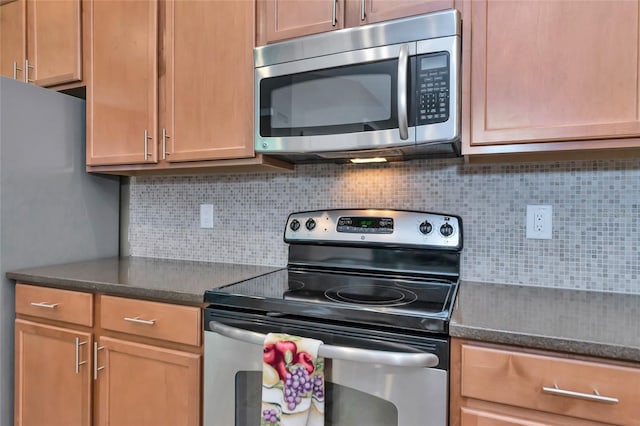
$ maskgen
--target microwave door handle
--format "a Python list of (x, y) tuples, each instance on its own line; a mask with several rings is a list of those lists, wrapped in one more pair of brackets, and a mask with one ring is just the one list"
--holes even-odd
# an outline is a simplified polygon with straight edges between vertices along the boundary
[[(363, 349), (350, 347), (321, 344), (318, 349), (318, 356), (330, 359), (380, 364), (391, 366), (427, 368), (436, 367), (439, 363), (439, 359), (437, 355), (430, 353), (411, 353), (397, 352)], [(229, 338), (252, 344), (263, 345), (266, 335), (251, 331), (228, 326), (216, 321), (210, 321), (209, 326), (212, 331)]]
[(408, 129), (407, 84), (408, 54), (408, 45), (407, 44), (401, 46), (398, 58), (397, 97), (398, 96), (397, 106), (398, 110), (398, 116), (400, 139), (404, 140), (408, 140)]

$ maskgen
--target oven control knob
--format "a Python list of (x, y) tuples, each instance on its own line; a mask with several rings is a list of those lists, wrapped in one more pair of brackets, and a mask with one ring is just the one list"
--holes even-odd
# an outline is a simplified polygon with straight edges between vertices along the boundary
[(314, 229), (316, 225), (316, 222), (311, 218), (310, 218), (306, 221), (305, 225), (306, 229), (310, 231)]
[(290, 225), (289, 226), (292, 231), (297, 231), (300, 227), (300, 223), (297, 219), (293, 219), (290, 223)]
[(444, 237), (448, 237), (452, 235), (454, 231), (453, 227), (450, 224), (446, 223), (440, 227), (440, 232)]
[(419, 224), (419, 230), (422, 234), (426, 235), (430, 233), (432, 230), (432, 225), (426, 220)]

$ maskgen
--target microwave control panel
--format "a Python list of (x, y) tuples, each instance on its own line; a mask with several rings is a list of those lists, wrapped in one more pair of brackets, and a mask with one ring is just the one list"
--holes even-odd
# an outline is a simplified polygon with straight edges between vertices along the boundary
[(416, 83), (417, 95), (417, 114), (416, 121), (417, 125), (421, 125), (445, 122), (449, 119), (450, 76), (449, 55), (446, 51), (428, 54), (420, 55), (416, 58)]

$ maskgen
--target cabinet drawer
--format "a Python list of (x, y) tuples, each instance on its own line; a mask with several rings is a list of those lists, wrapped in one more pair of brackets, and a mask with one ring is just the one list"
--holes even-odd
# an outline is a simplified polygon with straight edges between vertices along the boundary
[(640, 399), (640, 369), (583, 361), (479, 347), (462, 345), (462, 361), (461, 390), (462, 396), (541, 411), (609, 423), (632, 425), (640, 425), (640, 413), (637, 409), (637, 403)]
[(86, 293), (21, 284), (16, 284), (16, 313), (81, 325), (89, 327), (93, 325), (93, 294)]
[(102, 328), (109, 330), (191, 345), (200, 346), (201, 342), (201, 312), (200, 308), (108, 296), (101, 296), (100, 303), (101, 310), (100, 319)]

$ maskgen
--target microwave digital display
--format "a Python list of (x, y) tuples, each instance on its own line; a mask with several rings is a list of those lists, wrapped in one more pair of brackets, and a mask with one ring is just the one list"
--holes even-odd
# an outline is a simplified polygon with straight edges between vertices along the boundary
[(393, 233), (394, 222), (393, 218), (383, 217), (339, 217), (337, 225), (336, 232), (355, 233), (385, 233), (383, 234)]
[(431, 55), (421, 58), (420, 63), (420, 70), (423, 71), (440, 68), (447, 68), (447, 58), (445, 54), (438, 54), (436, 55)]

